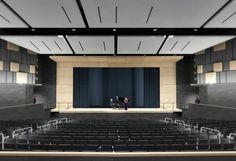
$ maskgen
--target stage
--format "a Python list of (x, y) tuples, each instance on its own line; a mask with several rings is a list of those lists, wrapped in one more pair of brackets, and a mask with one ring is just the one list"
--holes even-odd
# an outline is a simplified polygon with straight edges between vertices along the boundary
[(152, 120), (157, 119), (162, 119), (166, 117), (181, 117), (182, 113), (182, 110), (177, 108), (163, 109), (165, 108), (130, 108), (126, 111), (122, 108), (123, 109), (111, 108), (56, 108), (51, 110), (51, 117), (56, 117), (54, 118), (62, 117), (66, 117), (70, 119), (95, 119), (116, 120), (120, 120), (141, 119), (150, 119)]
[(128, 113), (132, 114), (139, 113), (139, 114), (144, 113), (151, 113), (149, 114), (158, 113), (180, 113), (183, 111), (180, 109), (176, 108), (172, 109), (156, 108), (129, 108), (127, 111), (122, 108), (123, 109), (113, 108), (67, 108), (69, 109), (65, 108), (61, 109), (62, 108), (54, 108), (56, 109), (52, 109), (51, 112), (62, 113), (96, 113), (113, 113), (111, 114), (120, 113)]

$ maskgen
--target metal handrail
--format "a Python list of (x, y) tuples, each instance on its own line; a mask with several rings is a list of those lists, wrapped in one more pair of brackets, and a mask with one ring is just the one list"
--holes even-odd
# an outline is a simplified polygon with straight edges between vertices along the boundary
[(3, 133), (0, 133), (2, 140), (2, 147), (1, 147), (3, 151), (4, 147), (5, 142), (4, 144), (5, 138), (5, 137)]
[(59, 119), (59, 123), (64, 122), (62, 121), (67, 122), (68, 122), (68, 118), (64, 117), (66, 118), (61, 118)]
[(219, 145), (221, 142), (221, 136), (222, 136), (220, 131), (219, 130), (206, 127), (201, 127), (200, 129), (200, 133), (202, 133), (204, 131), (213, 132), (217, 133), (217, 134), (219, 141)]
[(174, 122), (179, 125), (181, 125), (185, 127), (186, 127), (190, 126), (187, 124), (182, 120), (175, 119), (175, 121)]
[(56, 130), (57, 128), (57, 124), (60, 122), (56, 119), (54, 120), (47, 121), (49, 122), (46, 124), (50, 126), (51, 124), (56, 126)]
[(231, 136), (236, 136), (236, 133), (230, 133), (227, 137), (227, 138), (232, 140), (234, 138)]
[(12, 138), (15, 138), (16, 135), (19, 135), (15, 133), (20, 132), (22, 135), (22, 131), (23, 133), (26, 132), (30, 132), (28, 131), (32, 132), (33, 131), (32, 127), (24, 127), (26, 128), (17, 129), (12, 132)]
[(174, 122), (172, 118), (165, 117), (164, 120), (166, 123), (169, 122), (173, 123)]

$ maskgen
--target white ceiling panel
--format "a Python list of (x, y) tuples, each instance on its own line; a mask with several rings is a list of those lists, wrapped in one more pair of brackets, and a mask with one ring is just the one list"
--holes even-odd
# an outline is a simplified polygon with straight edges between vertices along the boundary
[(6, 0), (6, 1), (23, 19), (33, 27), (52, 28), (52, 27), (59, 28), (68, 28), (85, 27), (84, 23), (77, 4), (75, 0)]
[(13, 43), (20, 46), (33, 51), (40, 54), (72, 54), (72, 52), (63, 37), (51, 36), (0, 36), (0, 38)]
[(25, 24), (13, 13), (0, 1), (0, 28), (27, 28), (26, 24)]
[(168, 38), (161, 50), (160, 53), (161, 54), (193, 54), (200, 51), (205, 49), (216, 45), (231, 39), (235, 37), (236, 36), (177, 36), (169, 38)]
[(156, 54), (161, 45), (165, 38), (163, 37), (165, 36), (119, 36), (118, 39), (118, 54)]
[(205, 28), (236, 28), (236, 2), (235, 0), (233, 1), (218, 14), (207, 24), (206, 24)]
[(110, 27), (114, 28), (125, 27), (130, 28), (147, 27), (154, 28), (152, 27), (179, 28), (195, 28), (199, 27), (203, 24), (220, 8), (228, 1), (226, 0), (82, 0), (82, 4), (90, 27)]
[(112, 36), (67, 36), (68, 40), (76, 54), (114, 54), (114, 37)]

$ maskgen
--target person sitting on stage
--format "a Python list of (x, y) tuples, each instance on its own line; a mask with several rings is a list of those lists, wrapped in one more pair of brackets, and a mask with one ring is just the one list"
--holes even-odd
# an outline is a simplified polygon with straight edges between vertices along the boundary
[(128, 110), (128, 98), (126, 96), (124, 99), (125, 110)]

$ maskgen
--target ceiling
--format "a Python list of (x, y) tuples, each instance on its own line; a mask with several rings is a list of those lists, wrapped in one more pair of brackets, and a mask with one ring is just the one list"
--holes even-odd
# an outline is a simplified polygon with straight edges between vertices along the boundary
[(112, 36), (67, 36), (68, 40), (76, 54), (114, 54), (114, 37)]
[(1, 36), (0, 38), (18, 45), (35, 52), (41, 54), (72, 54), (72, 52), (70, 48), (63, 37), (53, 36)]
[(119, 27), (130, 27), (134, 28), (143, 27), (151, 28), (155, 27), (164, 28), (185, 28), (200, 27), (208, 19), (222, 6), (228, 1), (226, 0), (82, 0), (82, 4), (90, 27), (110, 27), (114, 28)]
[(196, 53), (202, 50), (221, 43), (231, 39), (235, 37), (233, 36), (177, 36), (169, 38), (168, 39), (160, 51), (160, 54), (191, 54)]
[[(0, 0), (0, 38), (11, 42), (41, 54), (66, 54), (89, 55), (147, 55), (170, 54), (193, 54), (199, 51), (210, 47), (234, 38), (234, 33), (236, 33), (236, 0)], [(126, 32), (119, 35), (121, 29)], [(193, 35), (188, 34), (190, 30)], [(174, 37), (170, 36), (174, 32)], [(63, 37), (58, 37), (58, 35), (63, 35)]]

